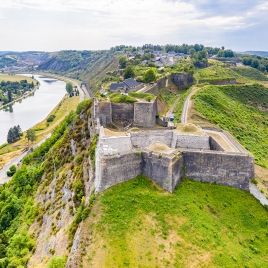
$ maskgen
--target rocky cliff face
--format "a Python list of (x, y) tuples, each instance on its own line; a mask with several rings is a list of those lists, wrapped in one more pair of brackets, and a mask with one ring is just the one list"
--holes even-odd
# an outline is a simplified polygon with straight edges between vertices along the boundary
[(172, 77), (172, 81), (177, 85), (179, 89), (184, 89), (190, 86), (194, 83), (194, 79), (192, 74), (190, 73), (184, 73), (180, 74), (173, 74)]
[(94, 172), (94, 161), (93, 152), (95, 153), (93, 143), (96, 144), (96, 137), (94, 134), (93, 122), (91, 118), (91, 101), (73, 123), (70, 129), (49, 153), (44, 163), (46, 171), (37, 192), (35, 203), (39, 205), (41, 214), (31, 227), (30, 229), (36, 240), (36, 249), (29, 262), (27, 267), (47, 267), (47, 264), (53, 256), (61, 256), (67, 259), (66, 267), (79, 267), (80, 245), (80, 238), (81, 222), (86, 218), (90, 211), (92, 202), (94, 198), (93, 191), (93, 185), (95, 177)]

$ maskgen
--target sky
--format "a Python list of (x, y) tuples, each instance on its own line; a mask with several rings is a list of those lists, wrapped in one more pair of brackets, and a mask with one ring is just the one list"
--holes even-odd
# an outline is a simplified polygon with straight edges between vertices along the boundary
[(268, 51), (268, 36), (267, 32), (268, 18), (268, 0), (150, 0), (0, 0), (0, 51), (56, 51), (68, 49), (81, 50), (92, 50), (107, 49), (120, 44), (138, 46), (149, 43), (162, 45), (169, 44), (203, 44), (207, 46), (231, 48), (235, 51), (257, 50)]

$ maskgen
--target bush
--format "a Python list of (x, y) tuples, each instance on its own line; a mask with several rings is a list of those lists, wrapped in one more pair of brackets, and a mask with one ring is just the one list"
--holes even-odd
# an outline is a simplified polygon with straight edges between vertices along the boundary
[(251, 180), (252, 183), (256, 185), (260, 182), (255, 178)]
[(56, 116), (55, 115), (51, 115), (47, 118), (47, 122), (53, 122)]
[(12, 177), (16, 172), (16, 166), (14, 165), (12, 165), (9, 170), (8, 172), (7, 170), (7, 175), (8, 177)]
[(67, 260), (66, 259), (65, 257), (59, 256), (54, 256), (50, 261), (47, 267), (48, 268), (64, 268)]
[(88, 100), (85, 100), (78, 104), (76, 111), (76, 115), (77, 113), (79, 115), (84, 108), (88, 105), (92, 103), (92, 99)]
[(114, 97), (110, 99), (111, 102), (116, 103), (134, 103), (138, 101), (135, 98), (125, 95), (120, 94), (116, 97)]

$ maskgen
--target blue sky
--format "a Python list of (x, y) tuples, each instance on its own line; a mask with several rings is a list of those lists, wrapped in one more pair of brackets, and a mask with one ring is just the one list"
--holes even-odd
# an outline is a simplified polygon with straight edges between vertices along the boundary
[(190, 44), (201, 43), (207, 46), (224, 46), (238, 51), (253, 50), (263, 50), (268, 51), (268, 36), (267, 32), (268, 18), (268, 1), (260, 0), (222, 0), (218, 1), (207, 0), (93, 0), (0, 0), (0, 51), (9, 50), (23, 51), (30, 50), (56, 51), (66, 49), (107, 49), (113, 46), (122, 44), (131, 45), (141, 45), (146, 43), (161, 44), (180, 44), (185, 43)]

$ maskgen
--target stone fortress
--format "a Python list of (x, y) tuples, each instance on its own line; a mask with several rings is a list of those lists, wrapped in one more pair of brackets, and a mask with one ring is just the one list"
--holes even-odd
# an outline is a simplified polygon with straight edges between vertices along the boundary
[[(108, 101), (101, 101), (95, 98), (93, 108), (92, 115), (96, 124), (96, 130), (99, 136), (96, 152), (95, 171), (95, 192), (101, 192), (112, 186), (134, 178), (142, 174), (150, 178), (163, 188), (172, 193), (182, 178), (190, 178), (199, 181), (225, 185), (248, 191), (250, 180), (254, 178), (254, 159), (248, 152), (229, 152), (217, 141), (212, 136), (208, 135), (200, 128), (191, 124), (187, 125), (180, 125), (172, 127), (165, 127), (157, 125), (157, 101), (130, 103), (112, 103)], [(104, 126), (112, 124), (119, 119), (126, 120), (128, 124), (124, 131), (118, 132), (112, 131)]]

